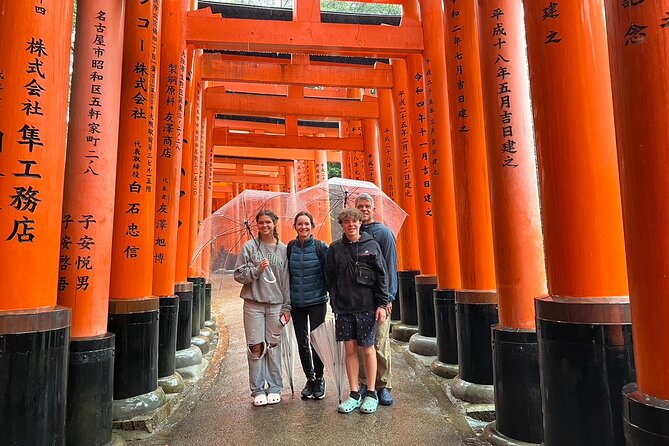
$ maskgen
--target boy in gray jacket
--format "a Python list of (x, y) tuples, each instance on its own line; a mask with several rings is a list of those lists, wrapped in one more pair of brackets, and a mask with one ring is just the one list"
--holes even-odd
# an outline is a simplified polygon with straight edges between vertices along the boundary
[[(288, 267), (286, 245), (279, 242), (276, 226), (278, 219), (272, 210), (264, 210), (257, 213), (258, 237), (247, 242), (238, 256), (233, 278), (243, 285), (239, 296), (244, 299), (244, 328), (248, 347), (247, 356), (249, 367), (249, 382), (254, 406), (280, 403), (280, 393), (282, 389), (280, 337), (283, 326), (290, 320), (290, 296)], [(265, 382), (269, 386), (265, 390)]]

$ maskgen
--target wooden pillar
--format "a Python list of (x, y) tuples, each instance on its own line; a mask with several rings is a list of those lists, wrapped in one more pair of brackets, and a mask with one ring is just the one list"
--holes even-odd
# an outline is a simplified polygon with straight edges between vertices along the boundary
[(179, 297), (175, 294), (178, 245), (177, 240), (181, 172), (183, 153), (182, 147), (185, 113), (185, 90), (187, 62), (187, 50), (184, 38), (185, 16), (189, 8), (189, 0), (166, 0), (163, 5), (162, 14), (162, 25), (167, 31), (161, 38), (161, 47), (158, 102), (158, 116), (156, 161), (156, 187), (153, 269), (153, 295), (160, 297), (160, 319), (158, 378), (169, 378), (169, 384), (163, 385), (169, 392), (178, 392), (173, 383), (174, 376), (180, 379), (180, 375), (175, 374)]
[[(580, 2), (553, 2), (549, 6), (527, 1), (525, 14), (539, 173), (549, 297), (536, 301), (536, 307), (541, 373), (545, 445), (624, 444), (621, 387), (634, 379), (626, 268), (618, 174), (603, 0), (587, 0)], [(569, 397), (563, 393), (566, 385), (574, 390)], [(573, 376), (582, 376), (574, 386)]]
[(72, 0), (58, 0), (44, 4), (36, 2), (3, 2), (0, 7), (0, 187), (3, 197), (2, 213), (0, 219), (2, 252), (5, 258), (1, 274), (4, 291), (0, 306), (0, 424), (3, 442), (10, 444), (65, 444), (65, 432), (68, 350), (70, 327), (70, 310), (57, 305), (60, 241), (59, 237), (62, 213), (69, 61), (72, 26)]
[[(390, 98), (384, 91), (383, 98), (379, 93), (379, 110), (388, 110), (394, 122), (394, 129), (396, 129), (392, 158), (394, 169), (394, 177), (397, 181), (396, 188), (395, 201), (408, 213), (398, 237), (398, 242), (402, 247), (402, 270), (420, 273), (420, 256), (415, 203), (415, 183), (413, 177), (413, 160), (411, 146), (411, 132), (409, 102), (409, 88), (405, 61), (401, 59), (394, 59), (392, 64), (394, 83), (392, 92), (388, 91)], [(385, 104), (389, 100), (391, 101), (389, 105)], [(388, 128), (386, 124), (383, 133)]]
[(424, 79), (423, 60), (420, 55), (409, 55), (406, 60), (408, 80), (408, 98), (409, 124), (411, 128), (411, 141), (413, 165), (414, 195), (420, 264), (420, 270), (422, 274), (433, 275), (437, 274), (435, 250), (433, 200), (430, 173), (429, 151), (425, 84)]
[[(463, 381), (483, 386), (493, 386), (493, 376), (490, 325), (498, 322), (495, 276), (486, 152), (476, 11), (475, 2), (456, 2), (447, 5), (446, 65), (448, 70), (451, 139), (455, 184), (461, 280), (461, 290), (455, 291), (456, 315), (458, 322), (458, 361), (460, 368), (460, 377)], [(468, 394), (455, 391), (456, 396), (463, 399), (468, 398)]]
[(285, 167), (285, 192), (290, 193), (296, 193), (295, 172), (295, 168), (294, 163)]
[(196, 72), (200, 70), (200, 64), (196, 62), (196, 55), (198, 51), (188, 46), (186, 55), (187, 61), (184, 108), (184, 123), (182, 145), (182, 157), (179, 186), (179, 215), (177, 227), (177, 256), (174, 293), (179, 297), (177, 332), (176, 343), (177, 355), (191, 347), (193, 292), (193, 284), (187, 280), (192, 254), (190, 244), (190, 232), (195, 229), (191, 217), (194, 147), (193, 133), (196, 87), (194, 80), (199, 76)]
[[(452, 290), (459, 289), (461, 285), (455, 201), (453, 168), (448, 105), (446, 64), (444, 56), (445, 52), (445, 21), (440, 0), (422, 0), (420, 4), (421, 17), (425, 49), (423, 54), (425, 75), (425, 88), (427, 107), (427, 123), (430, 170), (432, 193), (432, 206), (434, 218), (439, 221), (439, 226), (434, 225), (435, 235), (436, 256), (438, 283), (438, 289)], [(407, 2), (408, 7), (412, 5), (416, 11), (419, 7), (413, 2)]]
[[(67, 157), (66, 164), (61, 239), (70, 242), (61, 246), (58, 298), (59, 304), (72, 308), (72, 329), (68, 372), (67, 415), (67, 440), (71, 443), (96, 445), (109, 443), (112, 438), (111, 414), (113, 379), (114, 334), (107, 332), (117, 154), (118, 140), (124, 17), (124, 3), (119, 0), (107, 0), (99, 3), (83, 2), (78, 7), (71, 94)], [(98, 405), (91, 410), (91, 400), (96, 401)]]
[[(488, 428), (509, 438), (532, 443), (541, 443), (543, 438), (537, 337), (535, 329), (534, 298), (546, 295), (546, 279), (538, 192), (537, 169), (533, 132), (525, 33), (522, 4), (515, 0), (479, 0), (478, 28), (481, 46), (481, 65), (492, 217), (499, 310), (499, 323), (492, 331), (493, 338), (496, 423)], [(498, 45), (500, 35), (506, 43)], [(528, 410), (519, 410), (520, 405)]]
[[(379, 152), (381, 172), (381, 184), (383, 192), (391, 199), (395, 202), (399, 204), (399, 195), (401, 191), (401, 183), (396, 174), (397, 170), (398, 138), (392, 91), (388, 89), (381, 89), (378, 91), (379, 109), (380, 113), (379, 120), (379, 129), (380, 137)], [(398, 260), (398, 270), (404, 270), (403, 238), (401, 237), (402, 231), (406, 230), (407, 221), (405, 220), (397, 242)], [(398, 308), (397, 315), (399, 315), (399, 309), (400, 305), (394, 305), (393, 309)], [(410, 217), (411, 214), (405, 209)]]
[(669, 285), (667, 273), (667, 258), (669, 251), (669, 240), (663, 229), (669, 220), (667, 193), (667, 169), (669, 165), (667, 150), (669, 108), (667, 104), (669, 80), (665, 62), (669, 41), (669, 2), (665, 0), (650, 2), (614, 2), (606, 0), (606, 13), (617, 141), (629, 283), (629, 287), (636, 370), (636, 382), (623, 388), (623, 408), (626, 444), (632, 446), (667, 442), (669, 435), (664, 428), (669, 417), (669, 353), (666, 328), (668, 312), (663, 300)]
[[(160, 53), (159, 33), (161, 6), (159, 2), (150, 0), (144, 3), (134, 2), (126, 4), (124, 37), (116, 188), (111, 266), (109, 330), (116, 334), (116, 348), (114, 362), (114, 401), (135, 397), (146, 398), (146, 411), (154, 410), (165, 402), (164, 392), (157, 387), (158, 369), (158, 326), (159, 300), (152, 295), (154, 225), (156, 174), (155, 148), (157, 135), (156, 127), (158, 69)], [(119, 418), (127, 415), (120, 409)]]
[(363, 131), (363, 145), (364, 149), (363, 154), (364, 173), (365, 179), (379, 187), (381, 186), (380, 176), (379, 153), (379, 141), (377, 120), (371, 119), (366, 119), (362, 121)]

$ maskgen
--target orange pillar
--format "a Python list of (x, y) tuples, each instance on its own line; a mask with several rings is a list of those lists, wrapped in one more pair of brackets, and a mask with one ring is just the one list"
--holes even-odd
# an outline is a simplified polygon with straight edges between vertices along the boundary
[[(119, 0), (96, 2), (81, 2), (78, 7), (66, 165), (61, 239), (72, 242), (61, 246), (58, 298), (59, 304), (72, 308), (71, 351), (68, 372), (67, 438), (69, 443), (86, 444), (111, 441), (111, 419), (89, 409), (92, 396), (100, 405), (107, 408), (112, 405), (114, 334), (107, 332), (115, 186), (116, 178), (123, 37), (124, 3)], [(98, 103), (97, 108), (90, 105), (94, 101)]]
[(285, 166), (285, 192), (290, 193), (296, 193), (295, 176), (295, 172), (294, 161), (293, 164)]
[(408, 78), (409, 116), (409, 124), (411, 128), (411, 140), (413, 164), (413, 176), (414, 180), (416, 223), (418, 229), (418, 244), (420, 256), (420, 270), (422, 274), (433, 275), (437, 273), (436, 265), (433, 214), (433, 201), (430, 174), (429, 151), (425, 85), (424, 81), (423, 58), (419, 55), (409, 55), (406, 60)]
[[(316, 150), (315, 153), (316, 157), (315, 164), (316, 175), (315, 184), (319, 184), (328, 180), (327, 153), (325, 150)], [(323, 223), (322, 229), (319, 231), (318, 238), (325, 241), (329, 244), (332, 242), (332, 234), (331, 225), (332, 223), (330, 219), (326, 219)], [(323, 211), (319, 211), (319, 215), (326, 215), (328, 211), (324, 209)], [(321, 137), (325, 135), (321, 133), (316, 135), (317, 137)], [(321, 203), (320, 206), (327, 206), (327, 203)]]
[[(127, 3), (124, 34), (116, 193), (114, 211), (114, 228), (112, 245), (109, 320), (109, 330), (117, 335), (114, 369), (114, 399), (119, 400), (149, 394), (151, 403), (146, 405), (146, 411), (155, 409), (165, 401), (164, 393), (157, 386), (158, 321), (159, 301), (152, 295), (154, 211), (156, 178), (155, 147), (157, 135), (156, 111), (159, 53), (160, 2), (151, 1)], [(145, 331), (147, 336), (139, 336)]]
[[(620, 389), (634, 378), (626, 269), (618, 175), (603, 0), (587, 0), (579, 2), (554, 2), (548, 6), (526, 2), (525, 21), (527, 28), (531, 88), (534, 110), (549, 297), (536, 301), (544, 418), (544, 440), (546, 445), (624, 444)], [(563, 394), (566, 385), (575, 391), (569, 398)], [(576, 387), (572, 387), (574, 375), (582, 377)]]
[[(205, 150), (201, 138), (202, 115), (204, 96), (204, 85), (200, 78), (199, 67), (194, 72), (194, 76), (192, 80), (194, 87), (193, 108), (191, 112), (192, 124), (190, 137), (193, 142), (192, 190), (190, 212), (190, 225), (189, 243), (190, 261), (187, 281), (193, 283), (192, 315), (191, 322), (191, 333), (193, 343), (199, 346), (204, 352), (208, 348), (200, 343), (200, 330), (204, 325), (204, 298), (205, 280), (203, 276), (203, 267), (201, 255), (193, 259), (196, 249), (198, 232), (201, 221), (201, 208), (204, 204), (203, 197), (204, 193), (202, 175)], [(198, 51), (193, 65), (199, 65), (200, 51)]]
[[(515, 0), (479, 0), (478, 28), (480, 38), (481, 64), (488, 164), (500, 323), (492, 331), (493, 341), (496, 424), (488, 427), (510, 438), (531, 443), (541, 443), (543, 436), (537, 339), (535, 328), (534, 299), (546, 294), (546, 280), (538, 192), (537, 169), (534, 144), (525, 33), (522, 4)], [(529, 409), (523, 412), (517, 410), (519, 400)], [(499, 35), (507, 42), (500, 48), (497, 44)]]
[[(352, 159), (352, 153), (349, 151), (341, 151), (342, 158), (342, 162), (341, 171), (343, 178), (353, 178)], [(350, 127), (350, 120), (343, 120), (339, 122), (339, 138), (347, 138), (351, 136)]]
[(192, 136), (196, 87), (194, 80), (196, 77), (194, 71), (199, 69), (199, 64), (195, 63), (195, 49), (188, 47), (187, 52), (187, 61), (184, 108), (184, 123), (182, 145), (182, 160), (180, 176), (179, 211), (179, 216), (177, 228), (177, 257), (174, 292), (179, 298), (179, 318), (177, 326), (176, 352), (188, 349), (191, 345), (193, 290), (193, 284), (187, 281), (191, 257), (190, 244), (190, 235), (193, 224), (190, 213), (192, 197), (192, 190), (194, 143)]
[(187, 63), (187, 50), (184, 38), (185, 16), (189, 8), (189, 0), (167, 0), (163, 2), (162, 17), (162, 25), (167, 31), (161, 39), (157, 140), (156, 159), (156, 185), (153, 271), (153, 295), (160, 297), (160, 335), (158, 373), (159, 378), (168, 378), (169, 384), (164, 386), (170, 392), (178, 392), (173, 383), (174, 377), (181, 378), (175, 371), (175, 362), (178, 318), (172, 315), (178, 313), (178, 297), (175, 293), (178, 248), (177, 244), (180, 186), (183, 151), (182, 144), (184, 138), (185, 100), (185, 90)]
[[(439, 221), (439, 225), (434, 224), (435, 236), (436, 256), (438, 283), (438, 289), (459, 289), (461, 284), (455, 201), (453, 167), (448, 106), (446, 62), (444, 57), (445, 51), (445, 23), (441, 0), (422, 0), (420, 4), (421, 17), (425, 49), (423, 55), (424, 62), (426, 103), (430, 105), (426, 109), (431, 186), (432, 190), (432, 204), (434, 218)], [(409, 1), (406, 6), (413, 9), (413, 15), (417, 15), (418, 5)]]
[[(395, 196), (396, 202), (408, 213), (399, 235), (399, 243), (402, 247), (403, 273), (406, 271), (420, 273), (420, 256), (415, 204), (415, 183), (413, 177), (413, 160), (411, 146), (411, 137), (412, 129), (410, 125), (409, 96), (409, 89), (405, 62), (399, 58), (392, 61), (394, 84), (392, 92), (388, 91), (390, 98), (384, 92), (383, 99), (379, 94), (379, 110), (388, 110), (394, 122), (395, 135), (393, 153), (394, 176), (397, 180), (397, 190)], [(385, 103), (390, 99), (389, 106)], [(382, 132), (387, 132), (385, 127)]]
[[(397, 169), (397, 155), (398, 151), (397, 147), (398, 141), (394, 107), (393, 102), (392, 91), (387, 89), (378, 90), (379, 110), (380, 114), (379, 119), (379, 127), (380, 139), (379, 150), (381, 173), (381, 184), (383, 192), (391, 199), (397, 203), (399, 199), (398, 197), (401, 191), (401, 183), (397, 177), (396, 173)], [(404, 269), (403, 239), (400, 231), (400, 236), (397, 241), (398, 267), (400, 271)], [(399, 305), (393, 305), (393, 311), (397, 306), (397, 312), (393, 315), (393, 319), (399, 318)], [(405, 230), (407, 224), (406, 219), (401, 231)]]
[[(416, 284), (415, 277), (420, 274), (420, 250), (416, 217), (415, 184), (413, 180), (411, 134), (408, 85), (405, 61), (400, 59), (392, 61), (394, 84), (392, 91), (379, 93), (380, 116), (386, 115), (381, 110), (388, 110), (392, 115), (393, 144), (392, 159), (392, 170), (391, 174), (395, 179), (395, 200), (407, 213), (407, 217), (399, 234), (398, 243), (398, 257), (400, 261), (398, 276), (398, 297), (399, 305), (393, 305), (394, 318), (398, 317), (404, 325), (418, 326), (418, 320), (416, 298)], [(385, 105), (386, 101), (391, 101), (391, 105)], [(383, 132), (387, 131), (387, 125)], [(399, 312), (395, 311), (399, 306)]]
[[(446, 66), (448, 70), (451, 139), (455, 185), (456, 209), (460, 260), (461, 290), (457, 291), (455, 297), (457, 323), (459, 376), (463, 381), (482, 386), (491, 386), (493, 382), (492, 353), (489, 326), (498, 322), (489, 192), (488, 183), (478, 38), (477, 34), (476, 5), (472, 2), (458, 2), (447, 4)], [(465, 400), (469, 395), (456, 386), (454, 395)], [(492, 400), (492, 392), (487, 396)]]
[(377, 121), (372, 119), (366, 119), (362, 121), (363, 133), (364, 160), (363, 161), (364, 167), (363, 167), (365, 179), (379, 187), (381, 186), (380, 176), (379, 153), (379, 142)]
[[(72, 30), (72, 0), (59, 0), (42, 5), (37, 2), (3, 2), (0, 6), (0, 168), (0, 188), (3, 194), (2, 216), (0, 220), (2, 252), (6, 259), (1, 273), (4, 290), (0, 305), (0, 361), (4, 365), (0, 378), (0, 425), (4, 442), (11, 444), (64, 444), (65, 427), (70, 309), (57, 306), (59, 239), (63, 200), (62, 186), (64, 173), (70, 37)], [(49, 358), (47, 368), (43, 358)]]
[(669, 314), (664, 302), (669, 283), (667, 272), (667, 256), (669, 252), (669, 240), (663, 228), (669, 220), (667, 196), (668, 187), (667, 172), (669, 165), (667, 150), (669, 108), (667, 104), (669, 81), (665, 60), (669, 43), (669, 1), (662, 0), (653, 2), (635, 2), (625, 5), (620, 2), (605, 1), (614, 106), (626, 247), (635, 361), (637, 369), (636, 384), (628, 384), (623, 390), (623, 403), (627, 445), (641, 445), (653, 441), (667, 441), (660, 419), (667, 421), (669, 402), (669, 353), (666, 326)]

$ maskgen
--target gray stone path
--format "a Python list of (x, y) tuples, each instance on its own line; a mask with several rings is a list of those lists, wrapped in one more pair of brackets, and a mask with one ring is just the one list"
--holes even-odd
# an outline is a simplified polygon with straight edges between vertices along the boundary
[[(283, 391), (281, 404), (257, 408), (253, 407), (248, 386), (248, 375), (242, 319), (242, 302), (238, 295), (240, 287), (229, 276), (214, 284), (214, 307), (223, 340), (212, 358), (209, 368), (202, 379), (183, 401), (158, 432), (147, 439), (128, 443), (132, 445), (155, 446), (161, 445), (188, 446), (211, 445), (410, 445), (446, 445), (451, 446), (488, 444), (475, 436), (464, 417), (448, 399), (434, 376), (420, 364), (408, 365), (403, 356), (406, 346), (394, 345), (393, 365), (395, 405), (388, 407), (380, 407), (376, 414), (366, 415), (355, 413), (344, 415), (337, 413), (337, 400), (330, 382), (327, 396), (323, 401), (301, 400), (298, 394), (305, 382), (298, 360), (296, 395), (291, 395), (289, 389)], [(226, 334), (230, 345), (225, 349)]]

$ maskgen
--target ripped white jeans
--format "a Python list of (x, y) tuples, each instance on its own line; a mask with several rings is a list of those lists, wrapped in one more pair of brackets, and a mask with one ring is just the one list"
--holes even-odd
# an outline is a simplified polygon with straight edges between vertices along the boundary
[[(281, 372), (281, 346), (280, 339), (283, 327), (280, 322), (281, 304), (267, 304), (244, 300), (243, 319), (246, 339), (249, 370), (249, 385), (253, 397), (265, 393), (280, 393), (283, 386)], [(251, 353), (250, 346), (262, 343), (263, 349), (259, 357)], [(268, 389), (264, 389), (267, 382)], [(273, 348), (271, 344), (277, 345)]]

